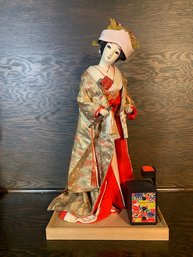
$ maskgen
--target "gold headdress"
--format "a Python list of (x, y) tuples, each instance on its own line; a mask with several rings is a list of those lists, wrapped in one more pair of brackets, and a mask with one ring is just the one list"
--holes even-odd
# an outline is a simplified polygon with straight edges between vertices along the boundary
[[(124, 27), (118, 22), (115, 19), (111, 18), (110, 19), (110, 23), (107, 28), (107, 29), (112, 30), (123, 30), (127, 32), (129, 34), (131, 42), (132, 48), (135, 49), (139, 48), (139, 44), (135, 36), (132, 31)], [(99, 46), (98, 42), (95, 40), (93, 40), (92, 43), (93, 46)]]
[(139, 48), (139, 44), (135, 36), (132, 31), (124, 27), (114, 19), (112, 18), (110, 18), (110, 23), (107, 28), (107, 29), (118, 30), (122, 30), (122, 29), (129, 33), (130, 39), (131, 37), (131, 42), (133, 49), (135, 49)]

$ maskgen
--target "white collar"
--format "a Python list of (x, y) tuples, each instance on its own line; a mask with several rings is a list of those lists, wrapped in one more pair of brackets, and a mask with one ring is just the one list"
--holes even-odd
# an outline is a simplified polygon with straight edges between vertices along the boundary
[[(114, 66), (115, 71), (114, 76), (113, 83), (111, 87), (110, 87), (108, 91), (112, 91), (119, 90), (122, 88), (122, 77), (121, 73), (118, 68)], [(91, 75), (93, 79), (97, 82), (101, 79), (105, 77), (104, 76), (99, 69), (95, 66), (90, 66), (87, 70), (87, 72)]]

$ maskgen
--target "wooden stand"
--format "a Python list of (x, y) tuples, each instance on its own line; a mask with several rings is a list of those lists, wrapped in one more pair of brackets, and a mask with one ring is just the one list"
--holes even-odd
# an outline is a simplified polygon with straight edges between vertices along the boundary
[(99, 222), (91, 224), (84, 224), (70, 223), (62, 220), (58, 218), (58, 213), (54, 212), (46, 229), (46, 236), (47, 240), (169, 240), (169, 229), (162, 215), (160, 210), (158, 208), (158, 223), (155, 225), (130, 225), (129, 222), (126, 210), (122, 210), (119, 214), (112, 214), (107, 218)]

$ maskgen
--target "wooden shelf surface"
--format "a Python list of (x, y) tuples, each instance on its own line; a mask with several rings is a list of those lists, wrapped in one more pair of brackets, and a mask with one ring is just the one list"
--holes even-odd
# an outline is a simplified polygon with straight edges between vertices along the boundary
[(158, 223), (155, 225), (130, 225), (127, 215), (126, 210), (122, 210), (119, 214), (116, 213), (111, 215), (107, 218), (99, 222), (91, 224), (83, 224), (71, 223), (61, 220), (58, 216), (58, 212), (54, 212), (46, 229), (46, 236), (47, 240), (169, 240), (169, 229), (163, 216), (159, 208), (158, 210)]

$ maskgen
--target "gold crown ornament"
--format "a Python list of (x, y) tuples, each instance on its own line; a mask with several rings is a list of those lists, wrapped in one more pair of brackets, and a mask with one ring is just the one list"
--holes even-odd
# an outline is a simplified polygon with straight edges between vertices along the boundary
[[(132, 48), (135, 49), (139, 48), (139, 44), (135, 36), (131, 30), (126, 28), (122, 26), (123, 25), (115, 20), (116, 19), (110, 18), (110, 24), (107, 26), (107, 30), (104, 30), (104, 32), (108, 30), (119, 31), (123, 30), (124, 31), (128, 33), (130, 38)], [(98, 42), (95, 40), (93, 40), (92, 43), (93, 46), (99, 46)], [(121, 35), (119, 32), (119, 36)], [(118, 36), (118, 33), (117, 34)]]

